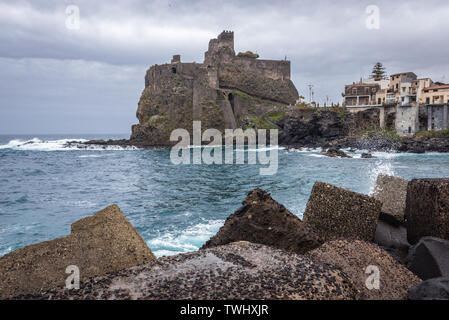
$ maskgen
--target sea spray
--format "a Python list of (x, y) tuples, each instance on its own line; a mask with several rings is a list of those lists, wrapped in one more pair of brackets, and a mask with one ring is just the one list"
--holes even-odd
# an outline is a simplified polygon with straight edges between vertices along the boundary
[(393, 166), (390, 160), (388, 159), (380, 159), (382, 160), (378, 160), (373, 164), (369, 173), (369, 186), (370, 186), (368, 195), (372, 195), (373, 194), (376, 181), (379, 174), (389, 175), (393, 176), (395, 175)]

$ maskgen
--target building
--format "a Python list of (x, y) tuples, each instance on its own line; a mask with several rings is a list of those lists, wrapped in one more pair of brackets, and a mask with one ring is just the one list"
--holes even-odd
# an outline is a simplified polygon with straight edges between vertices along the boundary
[(420, 96), (420, 101), (426, 106), (427, 116), (427, 130), (443, 130), (449, 128), (448, 117), (449, 93), (449, 85), (441, 85), (443, 84), (435, 85), (434, 83), (429, 86), (424, 87)]
[(373, 79), (368, 79), (345, 86), (345, 91), (342, 95), (344, 99), (343, 104), (350, 112), (357, 112), (369, 108), (378, 108), (380, 111), (380, 127), (386, 127), (386, 119), (394, 118), (394, 122), (392, 126), (398, 134), (413, 134), (421, 130), (439, 130), (449, 128), (448, 117), (449, 91), (449, 85), (432, 81), (430, 78), (418, 78), (414, 72), (403, 72), (391, 75), (388, 80), (383, 80), (377, 81)]
[(381, 90), (381, 86), (377, 83), (367, 83), (362, 80), (359, 82), (348, 85), (345, 85), (345, 91), (342, 95), (344, 98), (343, 105), (349, 108), (362, 108), (376, 104), (376, 94)]
[(449, 103), (449, 85), (430, 85), (432, 86), (427, 86), (422, 89), (422, 93), (420, 97), (420, 102), (424, 104), (445, 104)]

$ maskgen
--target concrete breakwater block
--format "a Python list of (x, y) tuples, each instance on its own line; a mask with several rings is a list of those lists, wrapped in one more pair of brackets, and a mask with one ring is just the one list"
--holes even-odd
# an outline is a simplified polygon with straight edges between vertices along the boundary
[(80, 290), (69, 290), (58, 288), (27, 297), (29, 299), (150, 299), (250, 299), (286, 299), (290, 300), (315, 299), (355, 299), (357, 292), (351, 279), (336, 267), (314, 262), (304, 256), (262, 245), (245, 242), (238, 242), (225, 245), (167, 257), (162, 257), (149, 263), (91, 279), (82, 286)]
[(405, 215), (408, 241), (412, 244), (417, 243), (421, 237), (430, 236), (449, 240), (449, 178), (438, 178), (436, 179), (414, 179), (408, 184)]
[(369, 241), (373, 241), (382, 204), (377, 200), (369, 196), (354, 192), (322, 182), (316, 182), (313, 187), (303, 218), (303, 222), (314, 230), (319, 236), (327, 241), (342, 237), (359, 239)]
[(449, 277), (449, 241), (432, 237), (423, 237), (417, 244), (410, 248), (406, 261), (407, 267), (422, 279), (425, 280), (444, 276)]
[(373, 197), (378, 200), (382, 203), (382, 213), (387, 214), (393, 217), (396, 221), (400, 223), (404, 223), (404, 215), (406, 204), (408, 181), (404, 179), (398, 177), (380, 174), (377, 178), (376, 184), (373, 193)]
[(309, 252), (305, 255), (314, 261), (329, 264), (339, 268), (353, 280), (358, 291), (357, 299), (380, 300), (407, 300), (408, 290), (415, 285), (421, 282), (421, 280), (401, 264), (396, 261), (389, 253), (374, 244), (358, 240), (342, 240), (329, 241), (320, 247)]
[(155, 257), (142, 238), (122, 213), (117, 205), (112, 205), (93, 215), (77, 221), (71, 225), (71, 232), (68, 236), (27, 246), (10, 253), (0, 258), (0, 298), (3, 299), (19, 295), (31, 294), (38, 291), (64, 285), (70, 274), (66, 273), (66, 267), (75, 266), (79, 269), (80, 282), (90, 277), (104, 274), (148, 262), (155, 259)]

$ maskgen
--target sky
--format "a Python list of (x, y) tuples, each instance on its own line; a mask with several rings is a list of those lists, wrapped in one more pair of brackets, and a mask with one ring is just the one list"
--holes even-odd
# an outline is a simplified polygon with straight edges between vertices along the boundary
[(250, 50), (259, 54), (261, 59), (290, 59), (292, 79), (301, 95), (309, 100), (309, 84), (313, 85), (315, 100), (321, 105), (325, 102), (341, 103), (344, 85), (368, 77), (374, 64), (380, 60), (389, 74), (412, 71), (420, 77), (430, 77), (435, 81), (449, 82), (449, 0), (372, 1), (356, 0), (271, 1), (261, 0), (234, 1), (180, 0), (120, 0), (116, 1), (62, 0), (0, 0), (0, 134), (130, 133), (130, 126), (138, 122), (135, 116), (138, 100), (143, 89), (145, 72), (151, 65), (168, 63), (173, 54), (180, 54), (185, 62), (202, 62), (210, 39), (215, 37), (223, 30), (234, 30), (236, 52)]

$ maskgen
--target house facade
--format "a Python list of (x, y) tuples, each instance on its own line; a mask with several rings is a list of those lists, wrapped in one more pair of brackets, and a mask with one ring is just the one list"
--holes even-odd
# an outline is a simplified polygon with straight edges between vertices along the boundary
[(370, 108), (376, 108), (380, 109), (380, 126), (385, 127), (385, 118), (390, 118), (394, 112), (394, 129), (400, 134), (413, 134), (421, 130), (440, 130), (449, 128), (448, 117), (449, 93), (449, 85), (432, 81), (430, 78), (418, 78), (416, 74), (412, 72), (403, 72), (390, 75), (389, 80), (381, 80), (367, 79), (345, 86), (345, 92), (342, 94), (343, 98), (343, 105), (349, 112), (356, 112)]

